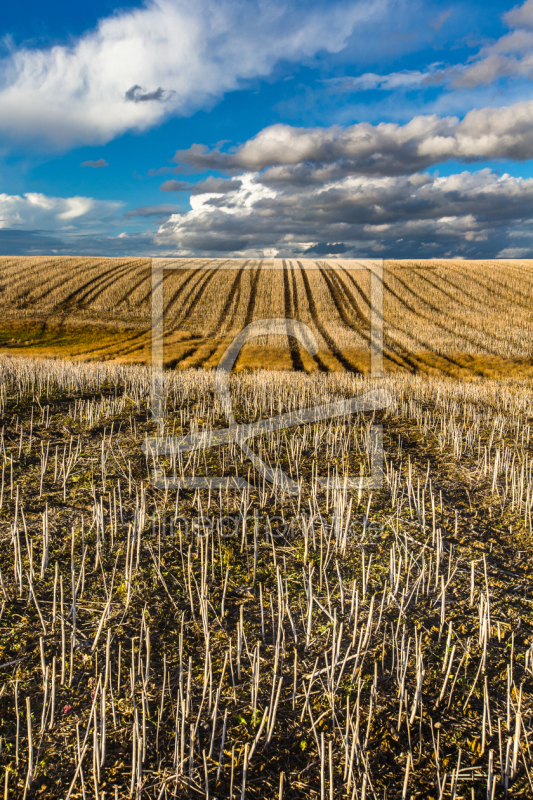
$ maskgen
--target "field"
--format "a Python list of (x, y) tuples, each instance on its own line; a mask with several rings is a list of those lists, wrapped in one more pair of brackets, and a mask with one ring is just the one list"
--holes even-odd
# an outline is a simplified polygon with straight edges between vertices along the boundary
[[(399, 375), (381, 380), (394, 399), (389, 409), (311, 424), (255, 439), (255, 451), (302, 483), (298, 497), (260, 478), (236, 444), (164, 458), (142, 453), (144, 438), (155, 433), (149, 410), (150, 375), (143, 367), (2, 359), (1, 591), (0, 708), (3, 762), (10, 796), (99, 797), (364, 797), (480, 797), (519, 796), (530, 796), (532, 688), (531, 423), (533, 395), (529, 382), (460, 382)], [(305, 375), (271, 371), (233, 376), (231, 393), (239, 422), (358, 394), (372, 385), (369, 379), (347, 373)], [(182, 434), (226, 423), (214, 392), (213, 371), (166, 373), (165, 431)], [(345, 488), (344, 474), (368, 473), (371, 421), (384, 426), (384, 487), (370, 491)], [(157, 487), (149, 479), (154, 467), (178, 478), (213, 474), (227, 477), (227, 487), (208, 491)], [(338, 474), (338, 484), (321, 490), (319, 476)], [(250, 480), (246, 489), (233, 486), (235, 476)]]
[[(203, 263), (165, 276), (165, 373), (161, 379), (162, 419), (153, 419), (149, 332), (151, 267), (148, 261), (39, 259), (23, 271), (18, 259), (2, 259), (5, 340), (0, 362), (0, 774), (6, 798), (195, 798), (345, 800), (488, 800), (533, 796), (533, 547), (533, 405), (529, 262), (385, 264), (384, 285), (385, 376), (369, 377), (369, 275), (317, 262), (289, 269), (201, 269)], [(308, 323), (320, 345), (314, 357), (285, 335), (269, 334), (244, 347), (230, 380), (229, 410), (212, 368), (242, 326), (260, 318), (286, 316)], [(247, 442), (224, 439), (231, 411), (240, 426), (327, 405), (330, 409), (293, 426), (247, 428)], [(350, 399), (374, 392), (390, 400), (378, 410), (350, 411)], [(173, 443), (197, 436), (201, 446), (179, 450)]]
[[(315, 332), (320, 351), (313, 357), (287, 337), (271, 337), (269, 341), (245, 345), (236, 368), (257, 367), (310, 372), (350, 371), (369, 374), (370, 273), (351, 269), (349, 261), (254, 261), (181, 259), (165, 262), (167, 266), (179, 264), (180, 270), (166, 269), (164, 280), (165, 359), (168, 368), (214, 368), (231, 339), (249, 322), (267, 317), (286, 317), (301, 320)], [(478, 376), (533, 375), (532, 344), (533, 261), (460, 261), (384, 262), (384, 301), (383, 305), (385, 370), (461, 377)], [(0, 342), (10, 353), (149, 364), (151, 342), (151, 259), (75, 258), (2, 258), (0, 264), (3, 309)]]

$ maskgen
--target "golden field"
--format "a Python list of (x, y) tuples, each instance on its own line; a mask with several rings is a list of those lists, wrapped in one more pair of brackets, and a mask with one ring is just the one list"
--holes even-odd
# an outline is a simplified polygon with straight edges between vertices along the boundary
[[(368, 374), (370, 367), (370, 272), (351, 270), (347, 261), (252, 261), (224, 259), (178, 259), (180, 269), (166, 270), (164, 280), (164, 357), (167, 368), (214, 368), (228, 344), (245, 325), (262, 318), (286, 317), (304, 321), (314, 332), (320, 347), (317, 355), (311, 356), (293, 340), (280, 336), (244, 346), (236, 368), (259, 367), (327, 372), (346, 371)], [(383, 282), (384, 372), (403, 371), (463, 376), (533, 375), (532, 343), (533, 262), (525, 260), (468, 261), (458, 260), (385, 261)], [(150, 362), (152, 269), (150, 259), (71, 257), (1, 257), (0, 262), (3, 313), (0, 336), (3, 352), (40, 356), (55, 356), (86, 360), (106, 360), (143, 365)]]

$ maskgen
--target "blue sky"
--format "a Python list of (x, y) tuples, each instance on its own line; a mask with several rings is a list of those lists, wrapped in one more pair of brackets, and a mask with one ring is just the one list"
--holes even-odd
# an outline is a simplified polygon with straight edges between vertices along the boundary
[(533, 249), (533, 0), (517, 5), (494, 2), (459, 3), (272, 0), (165, 0), (117, 5), (107, 0), (82, 5), (57, 1), (48, 3), (22, 2), (3, 9), (0, 36), (0, 254), (192, 255), (257, 257), (342, 256), (505, 258), (531, 257)]

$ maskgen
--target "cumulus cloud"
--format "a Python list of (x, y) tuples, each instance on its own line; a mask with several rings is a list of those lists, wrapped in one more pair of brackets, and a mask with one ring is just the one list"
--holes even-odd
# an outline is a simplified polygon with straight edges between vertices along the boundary
[(267, 127), (229, 154), (194, 143), (189, 149), (177, 151), (173, 160), (196, 169), (215, 169), (233, 172), (243, 169), (256, 171), (271, 168), (265, 177), (270, 183), (320, 181), (348, 174), (398, 175), (411, 173), (448, 160), (475, 161), (493, 159), (527, 160), (533, 157), (533, 101), (523, 101), (504, 108), (484, 108), (470, 110), (463, 119), (433, 115), (417, 116), (404, 125), (393, 123), (359, 123), (349, 127), (299, 128), (280, 123)]
[(80, 166), (82, 167), (101, 168), (109, 166), (108, 162), (101, 158), (102, 159), (94, 160), (96, 161), (90, 160), (82, 162)]
[(159, 246), (174, 247), (181, 252), (211, 254), (233, 251), (260, 257), (266, 248), (273, 248), (284, 256), (368, 255), (441, 256), (448, 252), (466, 256), (493, 256), (509, 245), (508, 239), (513, 237), (512, 246), (521, 248), (533, 218), (533, 179), (522, 179), (507, 175), (499, 176), (488, 168), (473, 173), (467, 172), (441, 177), (418, 173), (408, 176), (347, 176), (313, 188), (295, 185), (274, 188), (263, 183), (260, 173), (245, 173), (240, 176), (241, 187), (217, 199), (210, 194), (191, 197), (192, 211), (173, 215), (159, 227), (155, 242)]
[(60, 148), (83, 144), (104, 143), (128, 130), (144, 131), (171, 115), (183, 115), (211, 105), (226, 92), (241, 87), (247, 79), (269, 74), (279, 60), (302, 60), (322, 50), (339, 52), (357, 24), (382, 15), (388, 0), (320, 0), (312, 5), (300, 0), (287, 4), (280, 0), (220, 0), (215, 4), (210, 0), (151, 0), (145, 6), (118, 12), (100, 21), (97, 27), (69, 45), (58, 45), (48, 49), (28, 48), (13, 49), (0, 63), (0, 133), (17, 141), (30, 138), (52, 147)]
[(65, 198), (47, 196), (41, 193), (28, 192), (21, 195), (0, 194), (0, 229), (63, 231), (98, 227), (115, 221), (123, 203), (97, 200), (89, 197), (76, 196)]
[[(223, 255), (231, 252), (248, 257), (353, 257), (358, 256), (413, 257), (528, 257), (533, 254), (533, 179), (523, 179), (485, 169), (440, 177), (422, 173), (392, 176), (352, 175), (340, 177), (312, 186), (298, 183), (275, 185), (264, 183), (265, 173), (241, 173), (230, 191), (191, 194), (191, 211), (178, 213), (172, 204), (139, 207), (123, 214), (121, 206), (85, 197), (58, 198), (36, 193), (21, 195), (0, 195), (0, 252), (55, 252), (59, 253), (143, 255)], [(155, 229), (129, 233), (118, 227), (125, 217), (155, 221)]]

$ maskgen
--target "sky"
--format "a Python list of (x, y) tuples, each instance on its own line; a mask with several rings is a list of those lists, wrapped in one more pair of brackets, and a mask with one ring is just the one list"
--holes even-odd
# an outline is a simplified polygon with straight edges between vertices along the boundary
[(3, 8), (0, 23), (0, 255), (191, 256), (255, 258), (377, 257), (390, 258), (533, 258), (533, 0), (516, 5), (495, 0), (452, 2), (409, 0), (158, 0), (124, 3), (21, 0)]

